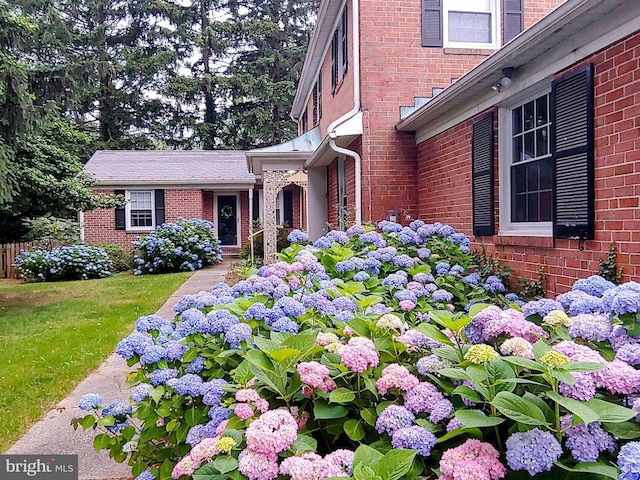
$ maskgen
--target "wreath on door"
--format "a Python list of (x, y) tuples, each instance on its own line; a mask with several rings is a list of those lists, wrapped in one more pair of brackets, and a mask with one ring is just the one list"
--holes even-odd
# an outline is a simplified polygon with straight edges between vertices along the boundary
[(233, 209), (230, 205), (226, 205), (221, 208), (220, 212), (220, 216), (224, 218), (224, 219), (228, 219), (232, 217), (233, 215)]

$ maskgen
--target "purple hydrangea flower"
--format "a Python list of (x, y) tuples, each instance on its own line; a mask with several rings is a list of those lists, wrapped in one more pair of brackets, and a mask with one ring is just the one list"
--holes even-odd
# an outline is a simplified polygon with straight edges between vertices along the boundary
[(153, 371), (150, 375), (150, 379), (151, 383), (155, 386), (165, 384), (170, 380), (177, 377), (178, 371), (174, 369), (158, 369)]
[(437, 275), (444, 275), (448, 273), (451, 267), (451, 265), (447, 262), (440, 262), (435, 267)]
[(623, 345), (617, 350), (615, 359), (625, 362), (631, 365), (636, 365), (640, 364), (640, 343), (629, 343), (624, 345)]
[(571, 427), (571, 414), (562, 418), (562, 426), (567, 429), (565, 433), (567, 437), (566, 446), (569, 448), (574, 459), (579, 462), (596, 462), (601, 452), (606, 451), (613, 452), (616, 447), (616, 443), (612, 435), (608, 433), (604, 430), (599, 422), (592, 422), (587, 425), (581, 423)]
[(452, 301), (453, 297), (453, 294), (445, 290), (441, 289), (436, 289), (431, 295), (431, 296), (434, 301), (441, 302), (448, 302)]
[(206, 405), (215, 406), (219, 406), (221, 400), (227, 393), (222, 387), (228, 383), (225, 379), (214, 379), (207, 382), (202, 383), (200, 392), (203, 396), (202, 402)]
[(176, 392), (181, 395), (188, 395), (192, 397), (196, 397), (201, 395), (201, 393), (203, 382), (202, 378), (198, 375), (188, 373), (177, 379), (171, 384)]
[(590, 314), (579, 314), (571, 317), (572, 324), (570, 325), (568, 330), (570, 335), (574, 338), (578, 337), (588, 340), (604, 341), (611, 335), (612, 329), (611, 320), (606, 315)]
[(543, 317), (555, 310), (564, 310), (563, 306), (559, 302), (555, 300), (547, 299), (539, 299), (541, 300), (532, 301), (524, 304), (522, 308), (522, 312), (525, 318), (536, 314)]
[(154, 476), (150, 471), (143, 471), (145, 472), (141, 472), (138, 476), (136, 476), (134, 480), (156, 480), (155, 474)]
[(562, 448), (552, 433), (535, 428), (525, 432), (518, 432), (511, 435), (506, 442), (506, 457), (509, 467), (514, 470), (525, 470), (532, 476), (545, 471), (550, 471), (555, 463), (562, 453)]
[(282, 317), (271, 324), (272, 331), (279, 332), (286, 332), (296, 334), (299, 330), (299, 325), (295, 322), (287, 317)]
[(621, 471), (620, 480), (636, 480), (640, 479), (640, 442), (636, 441), (634, 442), (630, 442), (623, 446), (622, 447), (618, 455), (618, 465)]
[(232, 410), (221, 406), (217, 406), (210, 409), (208, 413), (210, 420), (208, 423), (210, 425), (214, 428), (217, 428), (222, 422), (230, 417), (233, 412)]
[(436, 436), (423, 427), (417, 426), (412, 426), (399, 429), (394, 432), (392, 436), (392, 446), (395, 448), (404, 448), (417, 450), (419, 455), (426, 457), (429, 456), (433, 447), (437, 442)]
[(240, 342), (245, 342), (251, 339), (252, 335), (252, 331), (251, 326), (245, 323), (240, 322), (233, 325), (228, 328), (225, 334), (225, 339), (230, 345), (231, 349), (240, 349)]
[(580, 279), (575, 282), (573, 286), (573, 290), (580, 290), (590, 295), (597, 297), (602, 297), (605, 291), (615, 287), (615, 284), (607, 280), (602, 277), (597, 275), (593, 275), (585, 279)]
[(415, 416), (406, 408), (402, 406), (391, 404), (381, 412), (376, 422), (376, 430), (380, 433), (387, 432), (390, 436), (399, 429), (409, 427), (412, 425), (415, 420)]

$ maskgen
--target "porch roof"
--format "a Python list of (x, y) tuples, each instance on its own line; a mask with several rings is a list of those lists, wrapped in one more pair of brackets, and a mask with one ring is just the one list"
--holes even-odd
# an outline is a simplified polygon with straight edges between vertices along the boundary
[(258, 149), (251, 150), (246, 152), (246, 161), (249, 171), (254, 173), (260, 179), (264, 170), (280, 171), (293, 170), (302, 170), (305, 162), (321, 144), (322, 139), (320, 132), (320, 127), (315, 127), (307, 132), (289, 141), (276, 145)]
[(118, 187), (151, 185), (160, 187), (165, 186), (192, 188), (250, 188), (255, 182), (255, 177), (247, 169), (244, 151), (136, 151), (100, 150), (95, 152), (85, 166), (84, 171), (94, 176), (98, 187)]

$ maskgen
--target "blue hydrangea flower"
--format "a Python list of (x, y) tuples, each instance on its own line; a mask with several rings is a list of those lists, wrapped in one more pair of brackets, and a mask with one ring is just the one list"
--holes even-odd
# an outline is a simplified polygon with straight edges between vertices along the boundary
[(441, 302), (450, 302), (453, 298), (453, 294), (443, 289), (436, 289), (431, 295), (431, 296), (434, 301)]
[(493, 293), (498, 292), (504, 292), (506, 289), (504, 285), (500, 279), (496, 276), (489, 276), (486, 280), (484, 286), (485, 290)]
[(365, 228), (361, 225), (359, 225), (355, 224), (348, 228), (346, 232), (349, 237), (353, 237), (353, 236), (362, 234), (366, 233), (366, 232)]
[(132, 412), (132, 407), (129, 403), (118, 401), (113, 401), (101, 411), (102, 416), (107, 416), (122, 417), (126, 416)]
[(180, 395), (188, 395), (192, 397), (197, 397), (201, 395), (203, 381), (200, 376), (195, 374), (187, 373), (181, 377), (176, 379), (172, 386), (176, 392)]
[(472, 285), (476, 285), (480, 283), (481, 278), (479, 274), (475, 272), (474, 272), (462, 277), (462, 282), (468, 284)]
[(416, 295), (413, 291), (405, 289), (403, 290), (399, 290), (394, 293), (394, 298), (400, 301), (408, 300), (414, 302), (412, 303), (417, 303), (417, 297)]
[(169, 321), (157, 315), (151, 315), (149, 316), (142, 316), (137, 319), (135, 324), (135, 328), (138, 332), (145, 333), (154, 330), (163, 331), (167, 329), (172, 330), (174, 325)]
[(174, 340), (169, 341), (164, 344), (166, 359), (170, 361), (180, 361), (187, 350), (188, 349), (186, 345), (182, 344)]
[(146, 383), (142, 383), (136, 387), (133, 391), (131, 395), (131, 399), (136, 402), (141, 402), (147, 398), (148, 398), (151, 385)]
[(465, 272), (464, 271), (466, 270), (460, 265), (453, 265), (450, 270), (449, 273), (451, 275), (458, 276)]
[(200, 442), (206, 438), (213, 438), (216, 436), (215, 429), (207, 424), (200, 424), (194, 426), (188, 431), (186, 439), (186, 443), (193, 447), (200, 443)]
[(226, 391), (222, 387), (227, 384), (227, 381), (223, 379), (214, 379), (201, 384), (201, 393), (203, 396), (202, 402), (206, 405), (215, 406), (219, 406), (221, 399), (226, 395)]
[(157, 385), (166, 384), (170, 380), (177, 377), (178, 371), (174, 369), (158, 369), (151, 372), (150, 377), (149, 376), (151, 383), (155, 386), (159, 386)]
[(575, 282), (572, 288), (574, 290), (579, 290), (596, 297), (602, 297), (605, 291), (615, 287), (615, 284), (598, 275), (593, 275), (585, 279), (580, 279)]
[(398, 255), (393, 258), (393, 264), (401, 268), (412, 268), (414, 265), (414, 259), (411, 257), (407, 255), (403, 254), (404, 255)]
[(134, 480), (156, 480), (156, 478), (154, 474), (148, 471), (143, 471), (145, 472), (141, 472), (138, 476), (136, 476)]
[(602, 299), (604, 303), (606, 311), (618, 315), (623, 315), (629, 313), (640, 313), (640, 284), (633, 282), (628, 282), (608, 290), (603, 294)]
[(349, 260), (345, 260), (343, 261), (337, 262), (335, 267), (337, 272), (340, 273), (344, 273), (354, 271), (356, 267), (355, 266), (354, 262), (353, 262)]
[(201, 328), (204, 332), (202, 333), (212, 333), (210, 334), (224, 333), (234, 325), (239, 323), (238, 317), (226, 310), (210, 311), (206, 316), (206, 319)]
[(353, 280), (356, 281), (360, 282), (364, 282), (370, 279), (370, 274), (365, 271), (359, 271), (354, 275)]
[(392, 311), (392, 309), (381, 303), (379, 303), (368, 307), (365, 311), (366, 314), (383, 315)]
[(419, 238), (415, 231), (409, 227), (405, 227), (398, 235), (398, 240), (400, 243), (412, 245), (410, 244), (416, 244), (419, 242)]
[(506, 454), (507, 463), (512, 470), (525, 470), (532, 476), (545, 471), (550, 471), (562, 453), (562, 447), (553, 435), (549, 432), (535, 428), (525, 432), (518, 432), (513, 434), (507, 439), (506, 444), (507, 451)]
[(397, 449), (404, 448), (417, 450), (418, 454), (425, 457), (429, 456), (433, 447), (434, 447), (437, 442), (437, 437), (426, 429), (419, 426), (413, 426), (396, 430), (392, 437), (392, 446)]
[(419, 248), (417, 252), (419, 258), (422, 259), (428, 259), (431, 254), (431, 250), (427, 248), (423, 247), (424, 248)]
[(240, 342), (245, 342), (251, 339), (252, 335), (252, 331), (251, 326), (245, 323), (237, 323), (228, 328), (225, 334), (225, 339), (230, 345), (231, 349), (240, 349)]
[(208, 413), (210, 420), (208, 423), (210, 425), (214, 428), (217, 428), (222, 422), (230, 417), (232, 413), (232, 410), (221, 406), (217, 406), (210, 409)]
[(87, 411), (99, 408), (102, 405), (103, 399), (99, 394), (91, 393), (82, 396), (79, 402), (79, 409)]
[(373, 244), (376, 248), (385, 248), (387, 244), (383, 237), (377, 232), (372, 231), (360, 234), (359, 235), (357, 240), (363, 244), (369, 243)]
[(623, 361), (631, 365), (640, 365), (640, 343), (628, 343), (619, 347), (619, 349), (617, 350), (615, 359)]
[(620, 480), (640, 480), (640, 442), (636, 441), (634, 442), (630, 442), (623, 446), (622, 447), (618, 455), (618, 465), (621, 471)]
[(204, 359), (203, 357), (198, 356), (191, 361), (187, 369), (188, 374), (189, 373), (199, 373), (203, 370), (205, 366)]
[(331, 240), (325, 236), (319, 238), (313, 242), (313, 247), (320, 249), (330, 249), (332, 245), (332, 240)]
[(138, 332), (134, 332), (119, 342), (116, 347), (116, 353), (126, 360), (133, 358), (136, 355), (142, 355), (147, 347), (152, 346), (153, 342), (151, 338)]
[(306, 243), (310, 240), (307, 234), (298, 229), (295, 229), (291, 231), (287, 237), (288, 242), (292, 244), (302, 243)]
[(443, 420), (449, 417), (453, 413), (454, 409), (453, 405), (448, 399), (444, 399), (439, 401), (434, 404), (430, 414), (429, 420), (433, 423), (438, 423)]
[(403, 227), (400, 223), (392, 222), (385, 220), (382, 221), (378, 223), (378, 228), (385, 233), (389, 233), (398, 232), (402, 231)]
[(435, 282), (435, 278), (432, 274), (420, 273), (416, 273), (418, 274), (413, 275), (413, 280), (420, 283), (431, 283)]
[(306, 313), (306, 307), (300, 302), (290, 297), (285, 297), (278, 299), (274, 306), (274, 309), (280, 309), (284, 315), (289, 317), (296, 318)]
[(447, 262), (441, 262), (436, 265), (436, 271), (437, 275), (444, 275), (448, 273), (451, 267), (451, 265)]
[(271, 324), (272, 331), (279, 332), (284, 332), (296, 334), (299, 330), (299, 325), (287, 317), (282, 317)]
[(522, 312), (525, 318), (536, 314), (543, 317), (555, 310), (565, 310), (562, 306), (558, 301), (544, 298), (546, 299), (542, 299), (528, 302), (522, 306)]
[(140, 358), (140, 363), (143, 365), (150, 365), (158, 362), (166, 358), (166, 349), (162, 346), (157, 345), (153, 345), (146, 348)]
[(391, 287), (395, 287), (397, 288), (402, 287), (408, 283), (407, 277), (399, 273), (389, 274), (383, 281), (383, 286)]

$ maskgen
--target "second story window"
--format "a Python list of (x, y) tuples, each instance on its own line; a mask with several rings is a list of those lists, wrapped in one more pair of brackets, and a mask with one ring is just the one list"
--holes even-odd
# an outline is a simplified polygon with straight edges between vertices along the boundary
[(307, 110), (306, 108), (302, 115), (300, 121), (300, 128), (301, 132), (300, 133), (302, 134), (308, 131), (308, 117)]
[[(500, 0), (422, 0), (422, 46), (460, 48), (498, 48), (500, 44), (500, 37), (499, 30), (501, 22), (499, 15)], [(508, 9), (509, 25), (515, 25), (515, 20), (520, 26), (522, 10)], [(521, 4), (522, 0), (509, 0), (509, 2)], [(511, 32), (509, 39), (513, 37), (518, 32)], [(514, 18), (514, 14), (519, 14), (518, 18)]]
[(314, 86), (313, 93), (313, 124), (314, 126), (318, 125), (322, 116), (322, 82), (321, 71)]
[(348, 56), (347, 33), (347, 23), (348, 25), (347, 10), (345, 6), (338, 27), (334, 33), (331, 46), (332, 88), (332, 93), (335, 93), (337, 86), (342, 80), (348, 69)]

